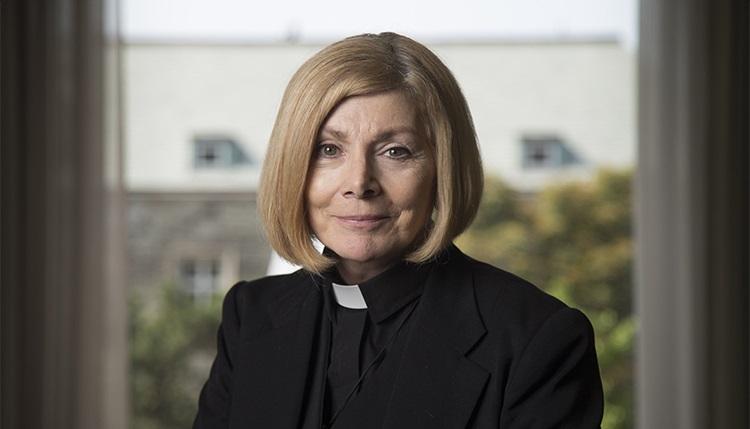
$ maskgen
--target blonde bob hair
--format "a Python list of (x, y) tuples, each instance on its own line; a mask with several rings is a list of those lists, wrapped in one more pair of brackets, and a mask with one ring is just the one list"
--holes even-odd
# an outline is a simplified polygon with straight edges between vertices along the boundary
[(404, 258), (415, 263), (425, 262), (436, 256), (470, 225), (477, 211), (483, 187), (483, 172), (473, 124), (467, 104), (453, 75), (437, 56), (421, 44), (394, 32), (353, 36), (327, 46), (304, 63), (292, 77), (283, 96), (271, 137), (263, 167), (258, 195), (258, 209), (270, 245), (281, 257), (314, 273), (320, 273), (335, 264), (336, 260), (319, 253), (311, 243), (315, 235), (308, 223), (305, 202), (306, 183), (320, 128), (331, 111), (343, 100), (351, 97), (390, 91), (402, 91), (415, 105), (436, 168), (435, 201), (430, 229)]

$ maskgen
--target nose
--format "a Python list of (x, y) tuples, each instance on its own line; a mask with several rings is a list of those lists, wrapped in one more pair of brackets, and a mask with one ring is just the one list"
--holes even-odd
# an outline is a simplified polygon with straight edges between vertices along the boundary
[(381, 190), (380, 185), (376, 177), (372, 162), (366, 154), (358, 154), (348, 158), (345, 165), (346, 175), (344, 185), (342, 189), (344, 197), (351, 198), (365, 199), (374, 197), (380, 194)]

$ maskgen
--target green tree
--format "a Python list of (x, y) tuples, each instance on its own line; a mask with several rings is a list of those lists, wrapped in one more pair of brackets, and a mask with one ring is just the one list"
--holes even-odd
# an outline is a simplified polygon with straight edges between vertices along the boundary
[(580, 309), (588, 316), (594, 325), (598, 357), (605, 391), (605, 411), (603, 429), (633, 428), (633, 344), (635, 328), (631, 302), (632, 271), (631, 204), (631, 171), (601, 170), (592, 181), (563, 183), (548, 187), (533, 195), (518, 192), (497, 179), (488, 179), (477, 219), (469, 230), (458, 239), (458, 243), (467, 253), (517, 274), (538, 285), (567, 303)]
[(187, 295), (171, 285), (165, 285), (160, 289), (156, 299), (149, 299), (144, 295), (133, 295), (130, 302), (131, 416), (131, 427), (135, 429), (181, 429), (190, 427), (197, 410), (197, 395), (208, 374), (208, 368), (215, 352), (216, 331), (219, 323), (221, 297), (217, 296), (206, 302), (195, 302)]

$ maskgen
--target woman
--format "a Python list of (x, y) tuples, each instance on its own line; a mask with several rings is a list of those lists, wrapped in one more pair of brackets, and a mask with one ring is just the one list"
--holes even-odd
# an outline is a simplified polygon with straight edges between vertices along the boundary
[[(292, 78), (282, 101), (264, 166), (258, 202), (270, 245), (284, 258), (304, 267), (292, 274), (239, 283), (226, 294), (216, 359), (201, 394), (194, 428), (599, 428), (603, 401), (591, 326), (583, 315), (516, 276), (467, 257), (451, 243), (473, 220), (481, 195), (483, 175), (472, 122), (466, 103), (453, 76), (435, 55), (415, 41), (393, 33), (354, 36), (327, 47), (307, 61)], [(326, 245), (322, 254), (313, 248), (313, 237)]]

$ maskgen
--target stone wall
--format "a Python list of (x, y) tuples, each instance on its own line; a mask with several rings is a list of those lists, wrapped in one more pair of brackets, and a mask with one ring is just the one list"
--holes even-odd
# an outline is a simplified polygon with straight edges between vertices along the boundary
[(130, 192), (127, 199), (128, 255), (128, 284), (136, 290), (145, 291), (152, 290), (169, 283), (180, 285), (184, 280), (182, 273), (185, 261), (218, 261), (220, 266), (217, 282), (224, 291), (240, 279), (254, 279), (265, 275), (271, 252), (265, 240), (256, 211), (255, 195), (250, 193), (188, 193)]

